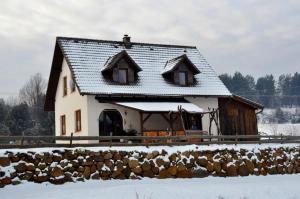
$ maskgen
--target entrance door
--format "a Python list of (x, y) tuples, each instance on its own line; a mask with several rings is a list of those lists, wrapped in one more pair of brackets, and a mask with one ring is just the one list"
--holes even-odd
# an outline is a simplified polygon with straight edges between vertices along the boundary
[(116, 110), (105, 110), (100, 114), (99, 119), (99, 136), (110, 136), (110, 135), (114, 136), (118, 136), (122, 135), (123, 127), (123, 122), (121, 114)]

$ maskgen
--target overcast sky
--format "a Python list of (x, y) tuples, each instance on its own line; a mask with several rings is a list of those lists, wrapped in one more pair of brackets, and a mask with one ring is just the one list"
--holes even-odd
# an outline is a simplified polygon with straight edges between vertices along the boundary
[(289, 73), (300, 72), (300, 0), (251, 0), (247, 1), (233, 0), (224, 1), (198, 0), (172, 0), (168, 1), (162, 0), (81, 0), (0, 0), (0, 97), (17, 94), (19, 89), (31, 75), (40, 72), (48, 80), (56, 36), (80, 37), (97, 39), (120, 40), (125, 32), (132, 37), (132, 41), (174, 44), (196, 45), (219, 75), (225, 72), (232, 73), (238, 70), (245, 74), (250, 74), (256, 77), (267, 74), (272, 73), (276, 76), (283, 73)]

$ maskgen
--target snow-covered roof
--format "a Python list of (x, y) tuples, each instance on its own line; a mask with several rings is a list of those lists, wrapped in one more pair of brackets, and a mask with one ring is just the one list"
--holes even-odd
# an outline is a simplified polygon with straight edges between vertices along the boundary
[(118, 102), (115, 104), (122, 106), (130, 108), (135, 109), (146, 112), (170, 112), (170, 111), (174, 112), (178, 112), (178, 107), (180, 106), (186, 111), (192, 113), (202, 113), (203, 111), (203, 109), (199, 107), (192, 103), (184, 102)]
[[(192, 46), (185, 46), (157, 44), (141, 43), (131, 42), (131, 48), (126, 48), (123, 42), (119, 41), (96, 40), (75, 38), (57, 37), (52, 66), (49, 81), (46, 100), (46, 110), (54, 110), (54, 102), (58, 81), (60, 68), (63, 58), (65, 58), (74, 78), (80, 94), (85, 95), (134, 95), (178, 97), (191, 96), (230, 96), (231, 94), (205, 59), (200, 53), (196, 47)], [(112, 81), (108, 81), (102, 73), (102, 70), (106, 67), (108, 62), (112, 61), (113, 57), (124, 50), (142, 71), (138, 72), (138, 78), (136, 82), (125, 85), (119, 85)], [(182, 55), (186, 56), (191, 62), (201, 73), (195, 75), (195, 84), (183, 87), (175, 84), (165, 79), (161, 73), (169, 60), (171, 60)]]
[[(188, 95), (207, 95), (226, 96), (231, 94), (218, 77), (215, 72), (200, 53), (196, 47), (149, 44), (137, 43), (132, 42), (131, 48), (125, 48), (122, 42), (111, 41), (91, 40), (67, 38), (57, 38), (59, 44), (76, 80), (76, 83), (81, 93), (86, 94), (133, 94), (156, 95), (177, 95), (181, 96)], [(139, 74), (139, 82), (127, 85), (118, 85), (106, 81), (101, 72), (108, 58), (114, 56), (125, 49), (128, 54), (137, 64), (142, 70)], [(190, 87), (184, 87), (176, 85), (165, 80), (161, 73), (167, 61), (182, 55), (184, 52), (201, 73), (195, 76), (196, 84)]]

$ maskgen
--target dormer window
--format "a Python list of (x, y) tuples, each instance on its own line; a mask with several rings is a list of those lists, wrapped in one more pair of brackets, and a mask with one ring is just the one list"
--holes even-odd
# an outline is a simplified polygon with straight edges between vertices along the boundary
[(177, 74), (179, 74), (179, 85), (183, 86), (187, 86), (188, 82), (187, 80), (188, 78), (188, 73), (185, 71), (181, 71)]
[(198, 69), (191, 61), (187, 56), (188, 55), (184, 54), (180, 56), (175, 58), (168, 61), (167, 62), (161, 74), (169, 81), (170, 81), (180, 86), (186, 86), (193, 85), (194, 83), (194, 77), (195, 75), (201, 73)]
[(118, 68), (118, 82), (121, 84), (128, 84), (128, 69), (124, 69), (120, 68), (119, 70)]
[(109, 57), (103, 68), (101, 72), (106, 79), (114, 82), (120, 84), (130, 84), (136, 82), (137, 78), (137, 73), (141, 71), (141, 69), (136, 63), (128, 54), (125, 50), (124, 50), (119, 53), (111, 57)]

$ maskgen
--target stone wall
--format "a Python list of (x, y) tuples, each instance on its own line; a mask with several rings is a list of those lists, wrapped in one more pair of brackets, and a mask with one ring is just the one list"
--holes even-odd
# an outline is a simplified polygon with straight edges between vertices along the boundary
[(54, 184), (62, 184), (66, 182), (83, 181), (89, 179), (97, 180), (120, 179), (141, 179), (142, 177), (159, 178), (194, 178), (210, 176), (218, 176), (222, 177), (233, 176), (263, 175), (300, 173), (300, 147), (283, 147), (274, 149), (247, 150), (243, 149), (237, 150), (217, 150), (211, 151), (205, 150), (179, 151), (175, 153), (169, 153), (165, 150), (159, 151), (153, 151), (148, 153), (135, 151), (92, 151), (83, 149), (65, 150), (53, 150), (49, 152), (34, 152), (32, 151), (15, 153), (7, 151), (0, 156), (0, 187), (11, 184), (15, 185), (27, 181), (33, 181), (39, 183), (48, 181)]

